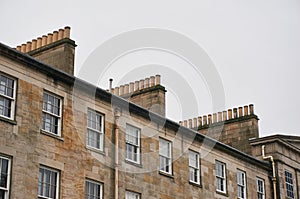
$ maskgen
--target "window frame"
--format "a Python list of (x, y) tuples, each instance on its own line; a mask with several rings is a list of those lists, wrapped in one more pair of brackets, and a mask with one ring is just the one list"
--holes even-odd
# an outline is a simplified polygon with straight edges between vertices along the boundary
[[(126, 146), (126, 152), (125, 157), (126, 161), (132, 162), (136, 164), (141, 164), (141, 129), (137, 127), (127, 123), (126, 126), (125, 138)], [(133, 128), (138, 131), (137, 140), (138, 141), (137, 145), (132, 144), (134, 143), (129, 143), (127, 140), (127, 136), (129, 136), (128, 131), (128, 127)], [(132, 146), (134, 150), (136, 146), (136, 148), (137, 154), (136, 152), (137, 161), (133, 160), (135, 159), (130, 159), (128, 156), (129, 150), (128, 152), (127, 147), (128, 145)], [(132, 156), (134, 157), (134, 151)]]
[[(227, 173), (226, 168), (226, 164), (218, 160), (216, 160), (215, 163), (215, 169), (216, 185), (216, 191), (220, 193), (227, 194), (227, 178), (226, 171)], [(219, 176), (217, 170), (218, 170), (217, 167), (218, 164), (222, 166), (223, 168), (223, 176)], [(224, 190), (218, 189), (218, 179), (220, 179), (223, 184)]]
[[(294, 181), (293, 177), (293, 173), (287, 170), (284, 171), (285, 175), (285, 183), (286, 193), (286, 197), (290, 199), (294, 199), (295, 197)], [(291, 176), (287, 176), (288, 173)], [(288, 180), (292, 181), (290, 182), (286, 181)], [(292, 196), (288, 195), (291, 194), (292, 194)], [(292, 188), (292, 190), (289, 189)]]
[[(237, 180), (236, 178), (237, 182), (238, 194), (238, 199), (246, 199), (247, 197), (247, 185), (246, 176), (246, 172), (243, 171), (238, 169), (237, 172)], [(242, 182), (239, 182), (239, 178), (240, 176), (238, 175), (241, 175)], [(242, 190), (242, 192), (239, 191), (239, 188), (243, 189)], [(240, 196), (239, 194), (241, 194), (239, 193), (244, 194)]]
[[(42, 126), (41, 130), (52, 135), (56, 136), (61, 137), (62, 127), (62, 116), (63, 110), (62, 112), (63, 106), (63, 97), (57, 95), (46, 90), (43, 91), (42, 104)], [(51, 96), (59, 100), (59, 115), (57, 115), (48, 111), (49, 110), (44, 110), (44, 95), (47, 94), (49, 96)], [(57, 134), (56, 134), (53, 132), (47, 130), (43, 128), (43, 122), (44, 124), (43, 117), (44, 113), (45, 115), (49, 115), (53, 117), (57, 118)], [(48, 100), (47, 103), (48, 105)]]
[(11, 158), (10, 158), (0, 155), (0, 178), (2, 174), (1, 172), (2, 170), (2, 160), (7, 160), (8, 162), (7, 166), (7, 170), (6, 177), (7, 175), (6, 184), (6, 188), (0, 186), (0, 190), (3, 191), (4, 191), (4, 199), (9, 199), (10, 190), (11, 170)]
[(95, 185), (99, 185), (99, 195), (100, 199), (103, 199), (103, 189), (104, 191), (103, 185), (104, 187), (103, 183), (93, 180), (89, 179), (85, 179), (85, 192), (84, 196), (87, 197), (87, 183), (91, 183)]
[[(264, 179), (262, 179), (258, 177), (256, 179), (256, 186), (257, 198), (259, 199), (265, 199), (265, 183)], [(260, 186), (259, 187), (259, 182), (262, 182), (262, 186), (261, 184), (262, 190), (259, 190)], [(261, 198), (260, 197), (259, 195), (261, 195)]]
[[(60, 183), (60, 171), (56, 169), (51, 168), (46, 166), (40, 165), (39, 169), (38, 186), (38, 198), (45, 199), (59, 199)], [(40, 194), (39, 184), (42, 183), (41, 187), (42, 186), (45, 184), (44, 180), (44, 178), (42, 182), (40, 182), (40, 170), (42, 169), (52, 172), (50, 173), (55, 173), (56, 175), (56, 183), (55, 185), (56, 193), (54, 198), (49, 197), (45, 196), (44, 196), (44, 193), (42, 193), (43, 195), (41, 195)], [(44, 176), (44, 173), (43, 174)], [(51, 187), (51, 184), (50, 185)], [(42, 191), (43, 192), (43, 189)]]
[[(173, 159), (172, 154), (173, 156), (172, 146), (172, 142), (163, 138), (159, 138), (159, 171), (165, 174), (172, 175), (173, 173)], [(168, 144), (169, 152), (170, 152), (169, 157), (162, 154), (161, 153), (161, 143), (166, 143)], [(165, 167), (163, 168), (162, 167), (162, 165), (161, 161), (163, 157), (164, 159), (168, 160), (169, 163), (169, 167), (166, 163)], [(169, 168), (169, 171), (166, 171), (166, 169), (164, 169), (165, 168)]]
[[(16, 101), (17, 83), (17, 79), (13, 77), (2, 72), (0, 72), (0, 79), (1, 77), (2, 76), (13, 81), (13, 86), (12, 97), (5, 94), (0, 93), (0, 97), (1, 97), (10, 101), (10, 113), (9, 111), (10, 117), (3, 114), (0, 114), (0, 118), (8, 119), (9, 120), (13, 120), (15, 119)], [(0, 81), (0, 87), (1, 85), (1, 79)], [(7, 87), (7, 85), (4, 86)]]
[[(189, 182), (199, 185), (201, 184), (200, 181), (201, 183), (200, 168), (201, 164), (200, 163), (200, 153), (197, 152), (190, 149), (189, 150)], [(195, 164), (197, 164), (195, 168), (192, 164), (191, 166), (191, 154), (195, 155), (196, 157), (195, 156), (197, 163)], [(192, 169), (197, 172), (197, 179), (196, 181), (192, 179), (191, 178), (191, 169)]]
[[(141, 198), (141, 193), (136, 192), (128, 190), (126, 190), (125, 193), (125, 199), (132, 199), (130, 197), (133, 197), (131, 196), (126, 195), (128, 194), (132, 194), (133, 196), (134, 198), (133, 199), (141, 199), (142, 197)], [(138, 196), (138, 198), (135, 197)]]
[[(105, 115), (104, 114), (97, 111), (93, 109), (89, 108), (88, 108), (87, 112), (86, 121), (87, 122), (86, 127), (87, 128), (86, 135), (86, 144), (87, 148), (90, 148), (99, 151), (104, 152), (105, 145), (104, 147), (105, 141), (105, 128), (104, 119)], [(96, 115), (101, 117), (100, 125), (101, 124), (100, 130), (95, 129), (91, 127), (89, 127), (89, 112), (95, 113)], [(89, 135), (88, 137), (89, 131), (100, 134), (99, 135), (99, 148), (96, 147), (88, 144), (89, 142), (88, 143)], [(91, 119), (90, 121), (92, 121)]]

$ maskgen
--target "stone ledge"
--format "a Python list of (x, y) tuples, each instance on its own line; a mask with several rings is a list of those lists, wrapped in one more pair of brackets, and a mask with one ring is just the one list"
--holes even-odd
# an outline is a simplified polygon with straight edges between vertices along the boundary
[(216, 193), (220, 195), (222, 195), (228, 197), (229, 195), (227, 191), (226, 193), (216, 190)]
[(98, 153), (102, 155), (106, 156), (106, 153), (103, 151), (102, 151), (99, 149), (94, 148), (86, 145), (86, 149), (90, 151)]
[(161, 171), (159, 171), (159, 174), (170, 178), (174, 180), (174, 175)]
[(135, 166), (141, 168), (143, 168), (143, 165), (140, 163), (138, 163), (125, 159), (125, 163)]
[(189, 181), (189, 184), (194, 186), (197, 187), (202, 188), (202, 185), (200, 184), (194, 183), (196, 182)]
[(15, 120), (9, 119), (2, 116), (0, 116), (0, 120), (6, 122), (7, 122), (13, 125), (17, 125), (17, 121)]
[(58, 140), (63, 142), (65, 140), (63, 138), (59, 136), (52, 133), (50, 133), (41, 129), (40, 132), (41, 134), (46, 135), (50, 137), (58, 139)]

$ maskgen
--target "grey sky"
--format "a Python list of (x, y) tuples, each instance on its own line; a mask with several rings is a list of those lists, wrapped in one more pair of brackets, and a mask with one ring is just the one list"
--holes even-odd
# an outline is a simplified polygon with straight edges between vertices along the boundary
[[(1, 42), (13, 47), (67, 25), (71, 26), (71, 37), (77, 42), (76, 55), (76, 69), (77, 73), (90, 54), (102, 43), (114, 36), (124, 32), (147, 27), (153, 27), (171, 30), (187, 36), (202, 47), (214, 63), (222, 79), (226, 97), (225, 107), (229, 108), (251, 103), (255, 103), (255, 110), (260, 119), (260, 135), (267, 135), (277, 133), (300, 135), (299, 120), (300, 108), (298, 104), (300, 100), (300, 95), (298, 91), (300, 66), (300, 0), (253, 0), (249, 1), (231, 0), (225, 0), (215, 1), (211, 0), (185, 1), (104, 1), (87, 2), (61, 1), (21, 1), (17, 2), (6, 0), (2, 0), (0, 4), (0, 23), (1, 27), (0, 38)], [(184, 64), (177, 58), (166, 53), (154, 52), (133, 53), (120, 59), (114, 67), (125, 67), (158, 64), (170, 67), (174, 66), (174, 70), (180, 73), (180, 69), (176, 65)], [(168, 114), (171, 119), (178, 120), (196, 116), (195, 113), (183, 113), (175, 99), (176, 95), (170, 89), (168, 96), (169, 103)], [(205, 94), (201, 98), (199, 115), (210, 113), (209, 95), (202, 83), (195, 85), (191, 79), (192, 86), (198, 86)], [(122, 82), (122, 77), (115, 71), (115, 83)], [(105, 79), (100, 81), (100, 86), (106, 86)], [(164, 82), (168, 91), (168, 82)]]

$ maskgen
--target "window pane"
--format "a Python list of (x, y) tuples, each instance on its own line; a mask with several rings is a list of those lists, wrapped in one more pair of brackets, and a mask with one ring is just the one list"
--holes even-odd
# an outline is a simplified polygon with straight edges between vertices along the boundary
[(43, 111), (42, 116), (42, 129), (55, 134), (58, 134), (58, 125), (59, 119), (56, 117), (47, 113), (44, 113)]
[(87, 119), (87, 123), (88, 127), (97, 131), (101, 132), (102, 131), (101, 127), (102, 129), (102, 115), (94, 111), (90, 110), (88, 110)]
[(190, 150), (189, 153), (189, 164), (190, 170), (189, 168), (190, 174), (190, 181), (197, 183), (201, 182), (200, 181), (200, 179), (199, 172), (200, 174), (199, 166), (200, 168), (199, 163), (199, 154), (195, 152)]
[(257, 179), (257, 193), (258, 199), (264, 199), (264, 194), (265, 196), (264, 189), (264, 181), (261, 179)]
[(222, 176), (222, 168), (220, 167), (222, 167), (220, 163), (218, 162), (216, 162), (216, 176)]
[(199, 160), (199, 155), (196, 153), (192, 151), (189, 151), (189, 165), (195, 168), (198, 168), (199, 166), (198, 162)]
[(86, 181), (85, 198), (88, 199), (98, 199), (102, 198), (102, 185), (99, 183), (92, 181)]
[(102, 145), (101, 145), (103, 137), (102, 139), (102, 133), (101, 133), (88, 129), (87, 132), (88, 130), (87, 137), (87, 145), (98, 149), (102, 149)]
[(139, 139), (138, 141), (139, 135), (139, 129), (136, 128), (132, 126), (128, 125), (126, 125), (126, 142), (129, 143), (136, 145), (139, 145)]
[(286, 185), (286, 189), (287, 197), (290, 198), (294, 198), (294, 191), (293, 178), (293, 174), (291, 172), (287, 171), (285, 171), (285, 177)]
[(140, 159), (140, 140), (139, 142), (140, 136), (140, 130), (137, 128), (130, 125), (126, 125), (126, 159), (131, 160), (135, 162), (139, 163)]
[(8, 97), (12, 98), (15, 96), (13, 96), (14, 80), (9, 78), (2, 75), (0, 75), (0, 94), (4, 95)]
[(42, 123), (42, 129), (49, 132), (57, 135), (59, 134), (59, 130), (60, 116), (60, 99), (51, 94), (47, 93), (44, 92), (43, 97), (43, 104)]
[(138, 193), (127, 191), (126, 192), (126, 198), (124, 199), (140, 199), (140, 194)]
[(11, 100), (3, 97), (4, 96), (0, 96), (0, 115), (7, 116), (5, 117), (10, 117), (11, 115)]
[(44, 93), (43, 98), (43, 110), (51, 113), (57, 116), (60, 116), (60, 99), (56, 97), (53, 95), (46, 93)]
[(55, 199), (57, 194), (57, 172), (55, 171), (44, 168), (40, 168), (39, 171), (39, 177), (38, 190), (38, 194), (41, 196), (47, 197)]
[(7, 88), (7, 94), (9, 97), (13, 97), (13, 89), (11, 88)]
[(160, 139), (159, 147), (159, 151), (160, 155), (167, 157), (170, 157), (170, 143), (167, 141)]
[(224, 192), (226, 192), (226, 183), (225, 168), (225, 164), (218, 161), (216, 161), (216, 184), (217, 190)]
[(4, 159), (0, 158), (0, 187), (5, 188), (7, 188), (8, 182), (7, 183), (8, 171), (8, 163), (9, 163), (7, 159)]
[(4, 199), (5, 195), (5, 191), (4, 190), (0, 190), (0, 199)]
[(167, 141), (168, 140), (159, 139), (159, 145), (160, 163), (160, 170), (171, 174), (172, 172), (172, 167), (171, 150), (171, 142)]

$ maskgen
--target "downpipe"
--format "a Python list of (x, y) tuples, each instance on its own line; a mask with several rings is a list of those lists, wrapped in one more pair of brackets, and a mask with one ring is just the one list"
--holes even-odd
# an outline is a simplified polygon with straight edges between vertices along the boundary
[(273, 156), (265, 156), (265, 145), (262, 145), (262, 158), (265, 159), (269, 159), (272, 164), (272, 173), (273, 173), (272, 177), (273, 187), (274, 199), (277, 199), (277, 195), (276, 186), (277, 183), (276, 178), (275, 165), (274, 161)]
[(118, 195), (119, 179), (119, 156), (118, 158), (119, 152), (119, 125), (120, 111), (117, 107), (114, 112), (114, 122), (115, 140), (115, 160), (114, 164), (115, 174), (115, 186), (114, 184), (115, 192), (115, 199), (118, 199)]

